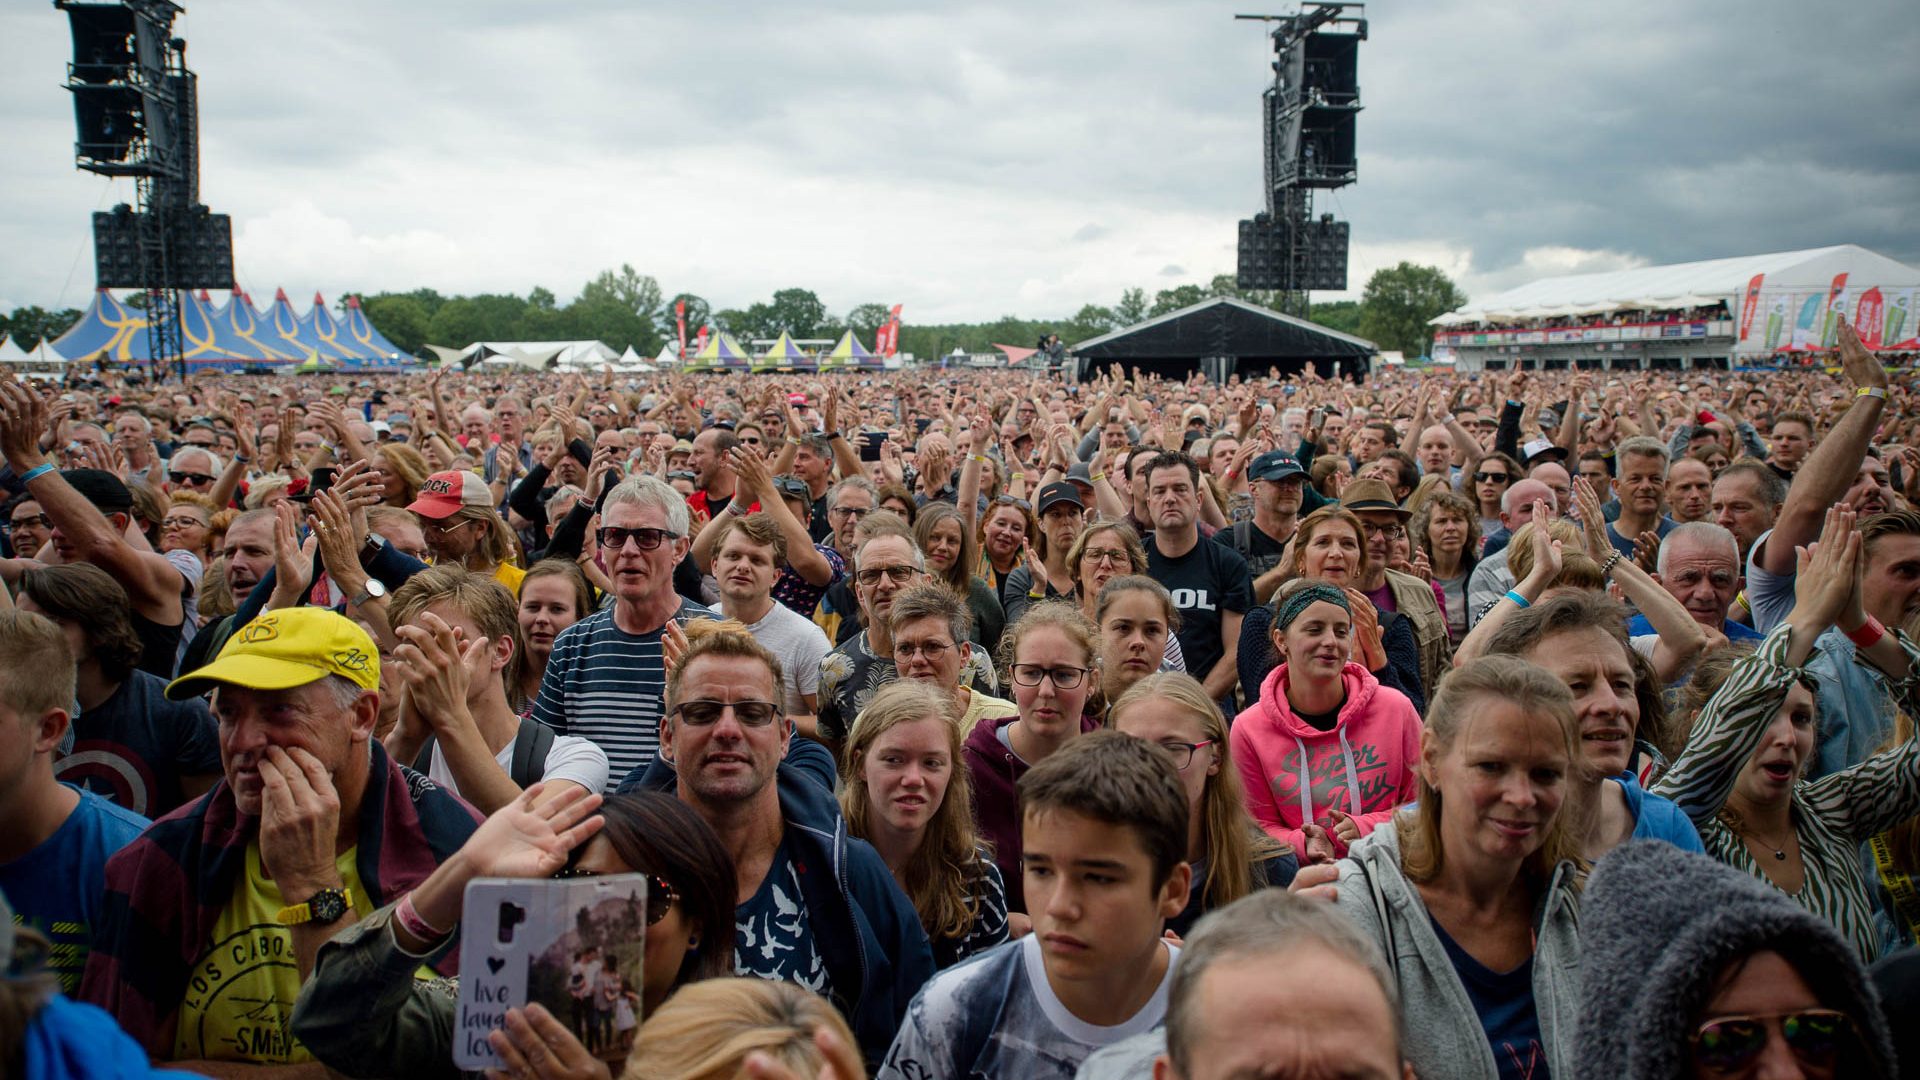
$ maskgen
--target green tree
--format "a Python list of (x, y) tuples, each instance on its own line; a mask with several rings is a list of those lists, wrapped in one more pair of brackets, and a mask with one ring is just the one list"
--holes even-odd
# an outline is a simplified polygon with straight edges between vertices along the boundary
[(23, 349), (31, 349), (41, 342), (55, 339), (68, 331), (84, 314), (79, 310), (73, 308), (51, 311), (35, 305), (17, 308), (0, 322), (0, 329), (11, 337), (14, 343)]
[(582, 289), (579, 300), (597, 302), (609, 299), (622, 304), (639, 317), (650, 322), (657, 318), (662, 304), (662, 292), (656, 279), (649, 275), (640, 274), (629, 264), (622, 264), (618, 271), (608, 270), (599, 274)]
[(693, 294), (680, 292), (662, 306), (660, 317), (657, 321), (663, 339), (677, 339), (676, 305), (682, 301), (687, 305), (685, 317), (689, 347), (700, 326), (709, 324), (712, 319), (712, 313), (708, 300)]
[(1148, 305), (1144, 289), (1140, 288), (1125, 289), (1113, 310), (1117, 327), (1126, 327), (1143, 320), (1147, 317)]
[(1361, 303), (1354, 301), (1338, 301), (1322, 304), (1312, 304), (1309, 316), (1310, 321), (1337, 331), (1357, 336), (1361, 334), (1360, 327), (1362, 312)]
[(776, 291), (766, 313), (767, 327), (775, 335), (783, 331), (798, 337), (811, 337), (827, 316), (826, 307), (812, 290), (795, 287)]
[(1070, 345), (1102, 335), (1114, 329), (1117, 324), (1113, 309), (1093, 304), (1086, 304), (1074, 316), (1058, 329), (1063, 341)]
[[(431, 317), (427, 325), (426, 342), (452, 348), (462, 348), (476, 341), (486, 340), (486, 320), (481, 308), (474, 300), (464, 297), (455, 297), (444, 303)], [(402, 344), (396, 339), (395, 344)]]
[(1209, 294), (1201, 286), (1188, 284), (1157, 292), (1147, 317), (1157, 317), (1200, 302), (1208, 298)]
[(1432, 335), (1428, 320), (1465, 303), (1466, 297), (1440, 268), (1403, 261), (1396, 266), (1376, 271), (1370, 279), (1363, 293), (1360, 323), (1361, 335), (1371, 340), (1383, 351), (1400, 350), (1409, 358), (1425, 354)]
[(416, 352), (428, 339), (430, 315), (425, 307), (414, 297), (406, 295), (383, 294), (365, 302), (363, 306), (366, 317), (377, 330), (401, 349), (410, 353)]
[(536, 310), (553, 311), (557, 306), (557, 299), (554, 293), (542, 286), (536, 286), (530, 292), (527, 299), (528, 305)]
[(845, 321), (847, 326), (864, 338), (870, 338), (890, 318), (890, 309), (887, 304), (867, 303), (856, 306), (848, 312)]

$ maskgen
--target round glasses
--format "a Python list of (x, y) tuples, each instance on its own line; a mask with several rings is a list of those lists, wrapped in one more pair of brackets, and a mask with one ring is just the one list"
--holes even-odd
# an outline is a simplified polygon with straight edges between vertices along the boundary
[(1031, 687), (1040, 685), (1043, 678), (1051, 680), (1056, 688), (1064, 690), (1077, 687), (1090, 669), (1083, 667), (1063, 666), (1050, 668), (1031, 664), (1014, 664), (1011, 670), (1014, 683)]
[(954, 643), (933, 641), (922, 643), (896, 642), (894, 646), (894, 655), (897, 661), (908, 661), (917, 656), (924, 656), (930, 661), (935, 661), (948, 650), (955, 648)]

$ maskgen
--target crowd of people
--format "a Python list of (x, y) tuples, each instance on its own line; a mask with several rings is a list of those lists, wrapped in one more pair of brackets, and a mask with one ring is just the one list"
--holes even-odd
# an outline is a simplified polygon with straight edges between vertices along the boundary
[(465, 887), (475, 879), (644, 874), (649, 886), (636, 975), (616, 974), (609, 943), (573, 940), (569, 1000), (515, 1006), (485, 1038), (511, 1077), (1019, 1078), (1891, 1076), (1920, 1065), (1920, 650), (1920, 386), (1890, 374), (1844, 325), (1830, 366), (1771, 373), (1391, 372), (1353, 382), (1273, 369), (1214, 383), (1109, 369), (1075, 382), (1023, 371), (886, 372), (817, 377), (466, 372), (148, 381), (132, 371), (0, 384), (0, 718), (16, 735), (0, 745), (0, 1076), (453, 1076)]

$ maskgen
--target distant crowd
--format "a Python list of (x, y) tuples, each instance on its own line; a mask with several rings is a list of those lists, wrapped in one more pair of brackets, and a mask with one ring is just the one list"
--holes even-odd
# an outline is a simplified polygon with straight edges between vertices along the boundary
[(1076, 382), (1006, 370), (769, 375), (457, 372), (152, 380), (118, 370), (34, 385), (0, 376), (0, 726), (0, 1076), (453, 1077), (466, 886), (479, 879), (645, 875), (644, 927), (616, 940), (585, 919), (569, 933), (565, 998), (513, 1007), (485, 1038), (504, 1076), (669, 1078), (1421, 1078), (1887, 1077), (1920, 1065), (1920, 385), (1885, 369), (1843, 323), (1836, 352), (1792, 372), (1389, 372), (1355, 382), (1269, 369), (1213, 383), (1112, 368)]

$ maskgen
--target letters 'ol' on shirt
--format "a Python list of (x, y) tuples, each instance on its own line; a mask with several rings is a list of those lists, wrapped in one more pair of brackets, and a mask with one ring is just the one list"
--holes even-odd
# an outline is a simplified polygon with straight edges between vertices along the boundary
[(1245, 613), (1252, 605), (1252, 580), (1246, 560), (1229, 546), (1202, 540), (1189, 552), (1177, 558), (1164, 557), (1150, 537), (1147, 546), (1148, 575), (1165, 585), (1182, 620), (1177, 633), (1189, 672), (1202, 681), (1225, 653), (1222, 637), (1222, 612)]

